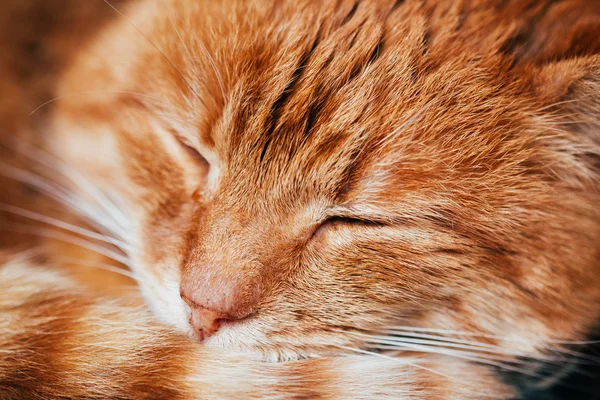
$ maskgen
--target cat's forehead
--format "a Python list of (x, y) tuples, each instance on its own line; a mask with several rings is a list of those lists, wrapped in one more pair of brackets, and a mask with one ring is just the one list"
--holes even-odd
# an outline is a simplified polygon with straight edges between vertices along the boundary
[[(453, 163), (460, 144), (475, 132), (496, 129), (490, 125), (515, 102), (502, 94), (506, 88), (497, 86), (498, 60), (486, 60), (486, 55), (465, 53), (457, 44), (461, 38), (434, 46), (435, 32), (411, 21), (402, 13), (413, 12), (418, 16), (421, 11), (404, 8), (401, 13), (389, 2), (360, 2), (359, 7), (345, 7), (346, 2), (308, 2), (301, 7), (283, 2), (278, 6), (258, 7), (255, 2), (241, 3), (217, 24), (209, 29), (194, 26), (181, 27), (180, 34), (193, 33), (187, 41), (179, 35), (173, 35), (173, 51), (178, 51), (182, 59), (195, 54), (203, 56), (185, 64), (184, 75), (200, 81), (198, 93), (189, 93), (190, 98), (201, 96), (199, 133), (218, 159), (221, 172), (230, 177), (230, 183), (247, 186), (249, 182), (260, 188), (274, 186), (292, 191), (300, 189), (331, 194), (347, 189), (347, 184), (366, 180), (372, 183), (370, 191), (398, 183), (388, 178), (395, 164), (410, 165), (409, 172), (416, 176), (418, 169), (440, 162)], [(486, 62), (496, 63), (494, 70), (484, 68)], [(443, 143), (451, 152), (440, 152)], [(185, 46), (177, 45), (183, 39)]]
[[(392, 12), (386, 7), (339, 9), (325, 18), (316, 12), (321, 8), (313, 4), (306, 8), (294, 8), (294, 14), (260, 20), (246, 39), (233, 42), (213, 41), (214, 63), (209, 63), (204, 70), (218, 85), (205, 93), (217, 99), (218, 111), (208, 112), (211, 122), (205, 124), (205, 141), (211, 144), (226, 170), (244, 180), (278, 180), (283, 183), (327, 186), (328, 190), (338, 187), (365, 164), (374, 153), (384, 151), (389, 142), (389, 137), (411, 124), (423, 105), (414, 99), (418, 87), (410, 78), (411, 58), (406, 56), (418, 42), (389, 47), (398, 40), (393, 32), (387, 32), (383, 12)], [(360, 16), (353, 18), (343, 13), (352, 11)], [(278, 30), (270, 29), (275, 24)]]

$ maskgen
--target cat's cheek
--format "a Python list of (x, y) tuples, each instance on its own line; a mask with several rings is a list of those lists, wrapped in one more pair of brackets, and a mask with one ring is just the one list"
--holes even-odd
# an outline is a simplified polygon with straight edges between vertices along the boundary
[[(140, 289), (144, 300), (151, 310), (156, 318), (162, 322), (176, 328), (179, 331), (189, 336), (193, 336), (193, 332), (189, 323), (190, 310), (186, 303), (181, 299), (179, 287), (179, 273), (177, 269), (153, 265), (155, 266), (140, 267), (136, 273), (140, 284)], [(160, 270), (161, 274), (150, 272)]]
[(153, 219), (148, 212), (144, 212), (136, 218), (141, 228), (136, 232), (132, 232), (132, 238), (136, 238), (136, 245), (132, 247), (130, 255), (130, 264), (138, 283), (145, 302), (159, 320), (175, 328), (182, 333), (192, 335), (189, 319), (190, 313), (189, 308), (180, 295), (180, 281), (181, 277), (179, 266), (181, 262), (180, 250), (183, 234), (172, 227), (178, 225), (177, 220), (166, 220), (162, 221)]

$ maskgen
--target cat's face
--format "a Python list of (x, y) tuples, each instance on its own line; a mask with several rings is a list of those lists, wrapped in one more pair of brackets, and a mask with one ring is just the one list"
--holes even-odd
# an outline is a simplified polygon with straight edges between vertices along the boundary
[[(131, 262), (147, 301), (159, 317), (191, 334), (189, 307), (182, 298), (231, 315), (206, 343), (233, 348), (262, 350), (278, 359), (341, 350), (347, 346), (364, 347), (362, 331), (386, 332), (386, 327), (410, 325), (461, 331), (483, 331), (509, 337), (553, 337), (558, 322), (572, 335), (586, 328), (589, 315), (582, 304), (598, 301), (595, 241), (598, 237), (598, 212), (590, 205), (598, 198), (595, 186), (569, 171), (575, 166), (587, 172), (587, 164), (570, 153), (572, 140), (548, 118), (535, 112), (548, 100), (531, 88), (538, 81), (515, 71), (492, 48), (500, 48), (505, 37), (479, 38), (479, 48), (469, 48), (470, 37), (450, 36), (424, 27), (426, 13), (411, 1), (399, 6), (393, 2), (276, 2), (234, 2), (222, 8), (220, 2), (177, 1), (175, 7), (156, 10), (156, 2), (141, 3), (124, 21), (111, 29), (65, 76), (51, 140), (54, 150), (117, 202), (123, 215), (117, 224), (130, 244)], [(571, 304), (564, 304), (554, 293), (579, 293)], [(540, 81), (553, 71), (535, 70)]]

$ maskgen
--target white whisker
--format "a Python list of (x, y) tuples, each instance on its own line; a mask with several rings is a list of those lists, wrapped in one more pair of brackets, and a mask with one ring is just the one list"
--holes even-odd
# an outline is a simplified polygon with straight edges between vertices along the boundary
[(416, 345), (397, 343), (399, 344), (387, 345), (376, 345), (372, 348), (385, 351), (396, 350), (413, 351), (419, 353), (428, 353), (444, 355), (457, 358), (488, 365), (530, 376), (538, 378), (542, 376), (538, 373), (511, 365), (515, 360), (511, 359), (509, 360), (500, 358), (484, 357), (476, 353), (463, 351), (449, 350), (441, 348), (431, 348), (427, 346)]
[(125, 17), (126, 16), (107, 0), (103, 0), (107, 5), (123, 18), (144, 38), (161, 56), (178, 75), (182, 78), (185, 83), (200, 102), (204, 105), (204, 103), (201, 97), (194, 88), (184, 76), (181, 72), (171, 61), (158, 46), (149, 39), (135, 24)]
[[(101, 208), (106, 214), (102, 216), (104, 220), (110, 220), (117, 224), (118, 229), (109, 229), (111, 233), (123, 239), (127, 231), (128, 223), (127, 219), (119, 207), (100, 189), (81, 174), (66, 165), (62, 160), (55, 156), (25, 142), (23, 141), (15, 148), (25, 156), (34, 161), (55, 171), (92, 196), (98, 203)], [(92, 212), (87, 217), (91, 219), (98, 213)], [(100, 220), (96, 222), (102, 223)]]
[(200, 68), (199, 68), (195, 58), (192, 55), (182, 36), (170, 17), (171, 16), (167, 16), (168, 19), (174, 31), (178, 37), (187, 54), (189, 58), (192, 62), (194, 66), (194, 70), (197, 75), (201, 76), (200, 72)]
[[(89, 267), (101, 269), (119, 274), (127, 277), (133, 280), (137, 281), (136, 276), (131, 272), (127, 270), (105, 263), (98, 262), (90, 260), (81, 259), (73, 258), (62, 258), (56, 261), (61, 264), (77, 266)], [(136, 288), (138, 286), (132, 286), (132, 288)]]
[(24, 217), (33, 220), (51, 225), (89, 238), (114, 245), (125, 251), (128, 249), (128, 245), (122, 241), (111, 237), (107, 235), (103, 235), (51, 217), (18, 207), (0, 203), (0, 210)]
[[(516, 338), (499, 335), (495, 335), (472, 332), (430, 328), (403, 326), (387, 326), (381, 328), (392, 333), (397, 333), (401, 335), (408, 331), (409, 332), (428, 332), (435, 333), (458, 336), (464, 336), (479, 337), (491, 339), (510, 341), (519, 342), (531, 345), (531, 343), (523, 338)], [(582, 341), (572, 341), (560, 340), (544, 339), (545, 342), (549, 343), (571, 345), (579, 345), (600, 344), (600, 340)]]
[(46, 229), (34, 226), (15, 223), (10, 226), (11, 229), (1, 228), (3, 230), (31, 234), (61, 241), (81, 247), (105, 256), (111, 259), (127, 266), (130, 266), (130, 262), (128, 258), (123, 255), (102, 246), (76, 236), (50, 229)]
[[(457, 377), (454, 377), (436, 370), (420, 365), (414, 362), (408, 361), (405, 359), (390, 356), (383, 354), (378, 353), (346, 346), (339, 345), (335, 346), (343, 350), (349, 351), (365, 355), (373, 356), (395, 361), (402, 364), (426, 371), (435, 375), (441, 376), (451, 381), (455, 381)], [(470, 384), (470, 382), (462, 381), (464, 385), (472, 387), (474, 391), (476, 391), (487, 397), (498, 397), (492, 393), (485, 391), (482, 392), (480, 388)]]
[[(92, 90), (68, 93), (54, 98), (47, 101), (43, 103), (36, 108), (30, 112), (29, 116), (31, 116), (42, 108), (57, 101), (58, 101), (75, 96), (90, 94), (99, 94), (103, 93), (110, 94), (127, 94), (137, 96), (141, 98), (152, 100), (158, 104), (162, 104), (168, 106), (168, 108), (172, 108), (179, 109), (173, 105), (164, 101), (157, 97), (147, 94), (136, 92), (123, 90), (96, 89), (98, 90)], [(197, 114), (197, 111), (190, 107), (189, 110)]]
[(210, 53), (204, 43), (198, 36), (196, 30), (192, 29), (192, 33), (193, 33), (198, 43), (202, 48), (215, 74), (221, 90), (224, 101), (228, 101), (228, 97), (226, 93), (223, 79), (221, 74), (218, 69), (215, 61), (213, 57)]
[[(520, 357), (531, 357), (530, 355), (520, 352), (502, 348), (498, 346), (494, 348), (485, 347), (481, 348), (475, 346), (459, 343), (447, 342), (443, 342), (435, 340), (417, 339), (402, 337), (393, 337), (372, 335), (350, 332), (348, 333), (365, 338), (370, 343), (389, 345), (394, 345), (398, 344), (434, 346), (447, 349), (459, 349), (468, 350), (481, 357), (486, 357), (504, 361), (513, 362), (514, 358), (501, 357), (489, 355), (493, 354)], [(542, 356), (536, 357), (536, 360), (541, 360), (555, 363), (558, 359)]]
[[(558, 348), (550, 346), (545, 343), (555, 343), (569, 345), (576, 344), (581, 345), (596, 344), (596, 341), (556, 341), (546, 340), (535, 345), (523, 339), (510, 338), (498, 335), (487, 335), (470, 332), (452, 331), (422, 328), (400, 327), (400, 329), (391, 329), (385, 331), (395, 336), (387, 339), (403, 338), (420, 337), (429, 336), (430, 339), (439, 341), (439, 346), (443, 346), (447, 343), (463, 343), (471, 346), (476, 343), (471, 349), (480, 352), (496, 353), (526, 358), (544, 363), (543, 368), (549, 368), (572, 363), (596, 365), (600, 364), (600, 358), (595, 357), (587, 354), (563, 348)], [(523, 343), (529, 346), (553, 352), (558, 356), (554, 356), (525, 353), (505, 348), (501, 346), (485, 344), (476, 342), (451, 338), (444, 336), (415, 334), (412, 330), (423, 332), (441, 332), (446, 335), (480, 337), (518, 343)]]
[(101, 230), (105, 229), (111, 232), (119, 231), (113, 226), (109, 226), (108, 223), (112, 219), (107, 215), (101, 215), (102, 218), (98, 218), (98, 213), (91, 209), (89, 205), (80, 200), (78, 201), (66, 191), (66, 189), (47, 179), (34, 173), (11, 166), (7, 164), (0, 162), (0, 175), (7, 177), (16, 181), (24, 183), (38, 190), (56, 201), (60, 204), (77, 211), (90, 220), (95, 226)]
[(422, 369), (435, 374), (446, 378), (450, 380), (454, 380), (451, 376), (411, 362), (407, 362), (398, 358), (366, 350), (354, 348), (346, 346), (340, 345), (334, 346), (343, 350), (354, 352), (361, 354), (373, 356), (387, 359), (397, 361), (397, 362), (412, 366), (416, 368)]

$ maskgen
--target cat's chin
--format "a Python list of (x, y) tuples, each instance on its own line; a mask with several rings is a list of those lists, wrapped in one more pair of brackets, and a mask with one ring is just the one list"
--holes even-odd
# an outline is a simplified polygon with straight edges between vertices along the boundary
[[(349, 353), (343, 350), (342, 344), (348, 344), (344, 338), (338, 337), (339, 343), (335, 343), (335, 338), (331, 338), (332, 343), (324, 344), (316, 335), (314, 338), (308, 337), (299, 338), (293, 335), (287, 337), (275, 338), (257, 331), (250, 326), (238, 325), (225, 328), (200, 343), (206, 346), (222, 349), (229, 352), (242, 353), (249, 355), (262, 362), (275, 363), (286, 362), (326, 356), (337, 356)], [(193, 339), (197, 341), (197, 336)]]
[[(300, 350), (269, 343), (263, 335), (255, 332), (253, 333), (243, 327), (236, 327), (241, 329), (231, 328), (225, 329), (206, 339), (201, 342), (203, 345), (228, 351), (238, 353), (242, 353), (253, 356), (257, 360), (264, 362), (273, 363), (293, 361), (319, 356), (316, 354), (310, 354)], [(193, 339), (200, 342), (197, 336), (193, 336)]]
[(209, 339), (201, 343), (206, 346), (222, 349), (229, 352), (238, 353), (249, 355), (258, 361), (269, 363), (278, 363), (302, 360), (305, 359), (319, 357), (319, 354), (313, 354), (289, 348), (278, 348), (278, 346), (246, 346), (242, 345), (226, 346), (216, 338)]

